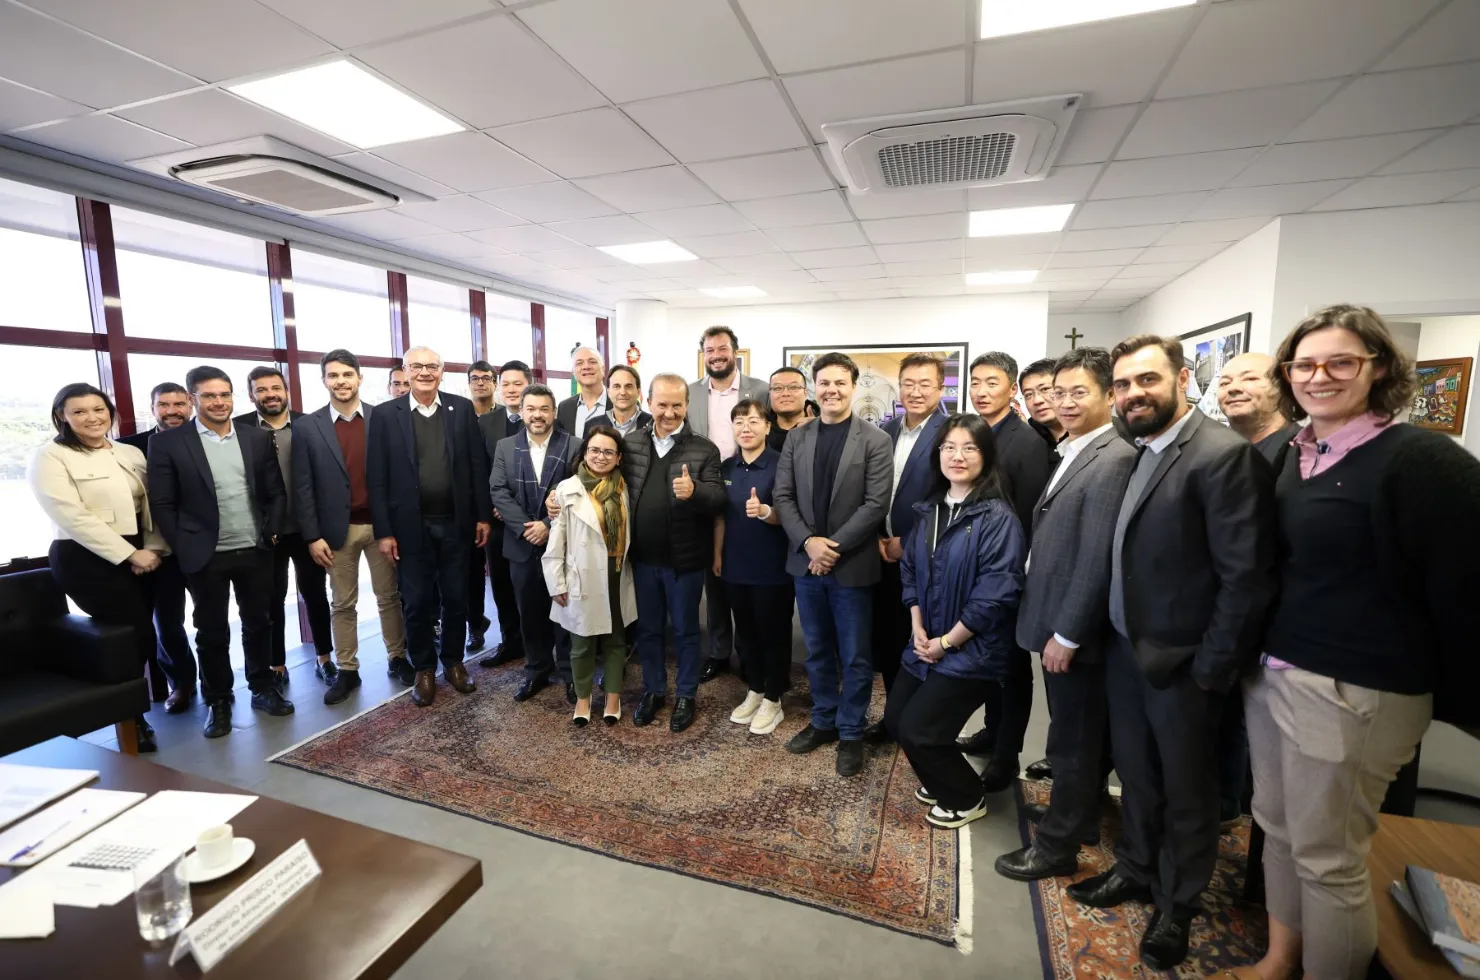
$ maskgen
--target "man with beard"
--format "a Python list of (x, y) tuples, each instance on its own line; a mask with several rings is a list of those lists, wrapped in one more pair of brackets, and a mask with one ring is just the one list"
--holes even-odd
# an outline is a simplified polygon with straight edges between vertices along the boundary
[[(171, 689), (165, 703), (166, 713), (181, 713), (189, 709), (195, 698), (197, 682), (197, 665), (184, 627), (186, 583), (174, 554), (160, 555), (160, 563), (155, 572), (144, 578), (152, 606), (157, 638), (157, 661)], [(174, 382), (162, 382), (151, 391), (151, 408), (157, 426), (138, 434), (122, 437), (119, 441), (137, 448), (147, 456), (149, 443), (154, 434), (176, 428), (190, 421), (192, 410), (189, 394), (183, 386)]]
[[(688, 385), (688, 423), (694, 433), (711, 440), (720, 451), (721, 464), (736, 453), (736, 447), (730, 412), (742, 399), (764, 401), (769, 387), (762, 380), (740, 374), (737, 358), (738, 339), (733, 330), (725, 326), (712, 326), (703, 331), (700, 346), (707, 377)], [(708, 655), (700, 675), (701, 684), (729, 670), (733, 643), (733, 625), (730, 607), (725, 595), (723, 579), (710, 568), (706, 573), (705, 587)]]
[(288, 566), (291, 561), (298, 593), (307, 609), (311, 635), (317, 658), (315, 675), (327, 685), (332, 685), (338, 670), (332, 659), (332, 636), (326, 570), (313, 560), (297, 521), (292, 478), (292, 451), (293, 425), (302, 415), (289, 410), (287, 385), (283, 374), (275, 367), (259, 366), (249, 373), (249, 398), (258, 411), (238, 416), (234, 421), (241, 426), (255, 426), (268, 433), (282, 473), (287, 503), (273, 554), (272, 602), (272, 666), (281, 688), (287, 688), (289, 681), (285, 660), (286, 601), (288, 588)]
[(810, 421), (806, 415), (807, 399), (806, 375), (796, 367), (782, 367), (771, 373), (769, 380), (769, 403), (772, 425), (767, 437), (767, 446), (780, 452), (791, 430)]
[(476, 415), (480, 417), (495, 409), (495, 387), (497, 379), (495, 368), (486, 360), (479, 360), (472, 363), (467, 370), (467, 379), (469, 398), (473, 404)]
[(1275, 551), (1273, 481), (1270, 469), (1248, 441), (1186, 404), (1188, 373), (1179, 339), (1144, 335), (1126, 339), (1112, 351), (1115, 406), (1140, 450), (1120, 505), (1112, 540), (1105, 664), (1113, 758), (1123, 785), (1122, 828), (1113, 868), (1069, 887), (1068, 894), (1081, 904), (1106, 909), (1134, 899), (1157, 906), (1140, 944), (1141, 960), (1155, 970), (1172, 970), (1186, 958), (1190, 924), (1215, 866), (1219, 833), (1218, 771), (1215, 750), (1221, 704), (1258, 650), (1266, 612), (1274, 593)]
[(1066, 437), (1065, 427), (1056, 416), (1052, 394), (1054, 386), (1055, 359), (1045, 358), (1029, 364), (1019, 375), (1019, 387), (1029, 415), (1028, 425), (1053, 448), (1057, 448), (1058, 444)]
[[(495, 510), (493, 531), (481, 552), (474, 552), (485, 556), (500, 629), (500, 642), (491, 653), (479, 660), (480, 667), (497, 667), (525, 657), (517, 599), (508, 560), (503, 554), (503, 540), (498, 515)], [(495, 459), (498, 442), (524, 431), (520, 408), (523, 392), (532, 380), (529, 365), (513, 359), (499, 367), (497, 384), (499, 407), (479, 416), (478, 426), (488, 460)], [(484, 646), (483, 632), (489, 624), (483, 613), (481, 562), (475, 562), (476, 573), (470, 580), (470, 634), (475, 622), (482, 628), (469, 638), (468, 650), (479, 650)]]
[(603, 415), (595, 415), (588, 419), (583, 437), (599, 426), (608, 425), (617, 430), (623, 437), (652, 424), (653, 416), (642, 409), (640, 403), (640, 378), (637, 370), (623, 363), (611, 368), (607, 380), (607, 392), (611, 408)]
[(600, 354), (590, 347), (579, 347), (572, 353), (572, 375), (578, 386), (578, 393), (560, 402), (557, 411), (557, 425), (580, 442), (590, 418), (602, 416), (609, 408), (604, 384), (605, 370)]

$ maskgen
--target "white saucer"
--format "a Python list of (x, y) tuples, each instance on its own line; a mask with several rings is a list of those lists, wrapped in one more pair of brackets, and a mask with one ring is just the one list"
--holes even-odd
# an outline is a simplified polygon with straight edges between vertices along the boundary
[(193, 852), (184, 859), (183, 870), (186, 881), (193, 884), (209, 882), (222, 877), (238, 869), (250, 859), (255, 851), (255, 843), (249, 839), (237, 837), (232, 840), (232, 855), (228, 860), (218, 865), (207, 867), (201, 864), (198, 852)]

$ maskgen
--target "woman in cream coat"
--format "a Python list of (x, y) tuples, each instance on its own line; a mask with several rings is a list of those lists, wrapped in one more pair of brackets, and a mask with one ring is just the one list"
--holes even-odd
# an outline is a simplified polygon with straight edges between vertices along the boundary
[[(149, 512), (145, 456), (136, 448), (110, 439), (115, 413), (108, 395), (90, 384), (65, 385), (53, 401), (52, 420), (58, 436), (35, 452), (28, 474), (34, 495), (54, 525), (55, 538), (48, 553), (52, 575), (80, 609), (99, 622), (132, 626), (140, 673), (157, 641), (144, 576), (155, 570), (167, 548), (152, 523)], [(154, 732), (142, 715), (137, 720), (140, 752), (154, 751)]]
[(621, 473), (622, 437), (613, 427), (603, 425), (589, 429), (580, 453), (577, 474), (559, 483), (553, 492), (561, 507), (552, 522), (543, 562), (544, 577), (553, 600), (551, 618), (572, 634), (571, 671), (577, 698), (573, 724), (584, 727), (590, 720), (593, 672), (599, 650), (604, 659), (605, 723), (612, 726), (622, 717), (620, 700), (627, 650), (624, 627), (637, 618), (634, 582), (626, 560), (631, 530), (630, 499)]

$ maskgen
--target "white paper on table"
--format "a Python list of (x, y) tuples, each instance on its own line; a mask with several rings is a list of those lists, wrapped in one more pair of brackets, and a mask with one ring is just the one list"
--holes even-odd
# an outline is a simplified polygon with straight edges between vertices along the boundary
[(21, 875), (0, 889), (0, 939), (16, 939), (45, 938), (55, 930), (54, 908), (48, 882), (44, 879), (33, 879), (28, 875)]
[(0, 763), (0, 829), (37, 809), (69, 793), (98, 776), (97, 770), (61, 769), (5, 763)]
[[(144, 793), (85, 788), (0, 832), (0, 866), (25, 867), (33, 865), (90, 831), (102, 825), (146, 797)], [(28, 848), (28, 853), (19, 853)]]

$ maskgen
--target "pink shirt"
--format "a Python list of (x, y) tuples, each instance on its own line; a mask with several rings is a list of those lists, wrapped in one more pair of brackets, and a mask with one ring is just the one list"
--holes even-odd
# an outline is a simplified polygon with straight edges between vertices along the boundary
[(739, 372), (735, 371), (729, 388), (722, 391), (715, 390), (713, 378), (707, 379), (708, 397), (708, 438), (717, 446), (722, 461), (734, 455), (737, 449), (730, 417), (731, 412), (740, 399)]

